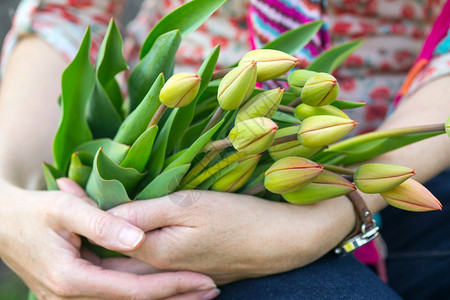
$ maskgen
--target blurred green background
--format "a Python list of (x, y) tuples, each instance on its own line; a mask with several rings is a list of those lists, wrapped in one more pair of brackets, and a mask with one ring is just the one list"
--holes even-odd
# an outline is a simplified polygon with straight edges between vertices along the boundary
[[(6, 267), (0, 259), (0, 300), (21, 300), (27, 298), (27, 289), (19, 277), (17, 276)], [(0, 0), (0, 39), (2, 42), (10, 27), (12, 19), (16, 8), (20, 1), (18, 0)], [(133, 18), (138, 10), (142, 0), (128, 0), (125, 6), (123, 20), (124, 24)]]

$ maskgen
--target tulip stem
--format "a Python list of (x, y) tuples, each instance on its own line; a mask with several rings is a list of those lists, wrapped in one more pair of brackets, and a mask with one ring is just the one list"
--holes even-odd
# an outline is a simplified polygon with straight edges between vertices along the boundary
[(298, 97), (288, 104), (288, 106), (293, 107), (295, 107), (302, 103), (301, 98), (302, 97)]
[(281, 144), (293, 141), (297, 141), (298, 140), (297, 135), (295, 132), (294, 134), (292, 134), (281, 137), (275, 139), (271, 146), (275, 146)]
[(324, 169), (335, 173), (346, 175), (354, 175), (354, 171), (350, 170), (351, 169), (336, 166), (324, 164)]
[(203, 130), (201, 134), (202, 135), (216, 125), (221, 119), (225, 111), (221, 106), (218, 106), (218, 107), (211, 119), (209, 121), (205, 128)]
[(232, 68), (228, 69), (226, 69), (218, 71), (214, 73), (213, 74), (211, 78), (211, 82), (212, 81), (223, 78), (226, 75), (232, 70), (234, 69)]
[(201, 151), (201, 152), (205, 152), (210, 151), (219, 150), (232, 146), (232, 144), (228, 137), (221, 140), (213, 141), (207, 144)]
[(352, 146), (356, 146), (362, 143), (382, 138), (386, 138), (400, 136), (417, 133), (438, 132), (445, 133), (445, 125), (443, 122), (442, 124), (438, 124), (417, 126), (385, 130), (372, 132), (353, 137), (329, 146), (328, 151), (336, 151), (342, 149), (346, 149)]
[(167, 106), (163, 104), (161, 104), (153, 116), (147, 128), (149, 128), (157, 124), (163, 115), (167, 108)]
[(243, 194), (250, 195), (255, 195), (266, 190), (265, 187), (264, 183), (261, 183), (257, 185), (244, 192), (243, 193)]
[(294, 113), (295, 109), (293, 107), (286, 105), (279, 105), (277, 110), (282, 112), (289, 113)]

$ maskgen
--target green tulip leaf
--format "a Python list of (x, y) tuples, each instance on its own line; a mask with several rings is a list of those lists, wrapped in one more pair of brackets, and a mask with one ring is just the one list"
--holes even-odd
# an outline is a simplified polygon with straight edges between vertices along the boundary
[(86, 106), (91, 96), (94, 89), (95, 77), (95, 73), (89, 57), (91, 40), (90, 37), (90, 29), (88, 28), (76, 57), (65, 70), (62, 75), (62, 99), (61, 103), (62, 109), (62, 117), (56, 134), (53, 143), (53, 153), (55, 166), (61, 171), (65, 173), (68, 167), (72, 153), (77, 146), (87, 141), (92, 140), (92, 135), (85, 116)]
[(293, 124), (298, 124), (301, 122), (298, 119), (290, 114), (279, 111), (276, 111), (272, 119), (277, 122), (281, 122)]
[(272, 49), (279, 50), (292, 55), (301, 50), (313, 37), (319, 30), (323, 24), (322, 20), (314, 21), (303, 25), (295, 29), (288, 31), (284, 33), (274, 40), (264, 45), (262, 49)]
[(83, 151), (88, 152), (94, 156), (95, 156), (100, 148), (102, 148), (103, 152), (113, 161), (118, 164), (122, 162), (127, 154), (130, 148), (130, 146), (115, 142), (109, 139), (99, 139), (84, 143), (77, 147), (74, 151)]
[(164, 170), (174, 161), (184, 154), (185, 152), (189, 150), (189, 148), (185, 148), (187, 149), (184, 149), (171, 155), (171, 156), (165, 159), (164, 166)]
[(159, 128), (155, 125), (146, 130), (136, 141), (131, 147), (126, 156), (124, 160), (121, 164), (121, 167), (128, 168), (133, 168), (140, 172), (144, 171), (150, 157), (150, 156), (155, 138)]
[(120, 33), (112, 19), (98, 53), (95, 69), (96, 73), (96, 82), (94, 92), (88, 104), (87, 120), (92, 131), (94, 138), (101, 138), (105, 137), (112, 138), (122, 123), (124, 116), (122, 110), (123, 98), (118, 84), (115, 77), (119, 72), (127, 69), (127, 65), (122, 53), (122, 47), (123, 43)]
[(283, 94), (282, 101), (281, 99), (281, 104), (286, 105), (287, 105), (298, 98), (299, 96), (298, 94), (291, 92), (286, 92), (286, 90)]
[(128, 145), (133, 144), (136, 140), (147, 128), (153, 116), (161, 104), (159, 100), (159, 95), (164, 84), (164, 77), (161, 73), (156, 79), (147, 94), (138, 106), (124, 121), (120, 127), (114, 139), (116, 142)]
[(450, 138), (450, 117), (448, 117), (447, 121), (445, 123), (445, 131)]
[(130, 108), (132, 112), (140, 103), (147, 93), (149, 88), (161, 73), (163, 73), (165, 78), (171, 77), (175, 59), (175, 55), (181, 41), (181, 36), (179, 32), (175, 30), (166, 33), (158, 37), (150, 51), (148, 53), (136, 66), (131, 73), (128, 82), (128, 89), (130, 100)]
[(343, 109), (352, 109), (361, 107), (365, 105), (367, 103), (363, 102), (356, 102), (340, 100), (336, 100), (330, 104), (336, 107), (336, 108)]
[(353, 41), (345, 43), (327, 50), (323, 52), (309, 65), (307, 69), (312, 70), (318, 72), (332, 73), (339, 65), (345, 61), (345, 59), (362, 45), (363, 41), (357, 40), (358, 41)]
[(225, 120), (221, 120), (221, 121), (196, 140), (183, 154), (166, 167), (165, 172), (171, 169), (191, 162), (210, 140), (215, 133), (221, 126), (224, 121)]
[(152, 179), (159, 175), (163, 168), (166, 155), (167, 146), (167, 142), (169, 138), (169, 133), (170, 135), (172, 125), (179, 110), (179, 108), (175, 108), (171, 113), (169, 117), (165, 123), (157, 137), (149, 160), (146, 168), (148, 171), (148, 178)]
[(141, 49), (140, 58), (144, 58), (156, 42), (157, 38), (163, 34), (169, 31), (178, 29), (181, 33), (182, 37), (194, 31), (206, 21), (218, 8), (224, 4), (227, 0), (193, 0), (181, 6), (167, 15), (159, 21), (152, 30), (146, 39)]
[(56, 182), (56, 179), (61, 178), (66, 176), (60, 171), (54, 167), (46, 163), (42, 163), (43, 169), (43, 171), (46, 184), (47, 190), (59, 190), (59, 188)]
[(186, 164), (184, 165), (178, 166), (171, 169), (162, 173), (158, 176), (140, 192), (136, 198), (136, 200), (140, 200), (151, 199), (160, 197), (165, 196), (175, 191), (179, 186), (183, 177), (186, 173), (190, 167), (190, 164)]
[(76, 152), (72, 154), (71, 160), (68, 172), (68, 177), (78, 183), (81, 187), (85, 188), (91, 173), (94, 157), (91, 153), (82, 151), (83, 152)]
[(186, 131), (183, 136), (180, 142), (179, 147), (179, 148), (184, 149), (190, 147), (196, 140), (198, 136), (200, 136), (203, 130), (209, 122), (211, 116), (207, 118), (206, 118), (199, 122), (190, 126)]
[(87, 184), (86, 189), (87, 194), (95, 201), (96, 201), (100, 208), (106, 210), (118, 205), (131, 201), (129, 198), (128, 193), (136, 186), (139, 181), (143, 178), (144, 174), (140, 173), (136, 170), (129, 168), (122, 168), (114, 162), (100, 149), (97, 153), (94, 159), (93, 168), (92, 172)]
[(198, 76), (202, 79), (198, 93), (196, 97), (188, 106), (180, 108), (178, 112), (174, 122), (177, 126), (173, 128), (168, 142), (167, 149), (168, 154), (174, 149), (175, 145), (179, 143), (185, 132), (184, 128), (188, 128), (191, 123), (193, 119), (196, 105), (200, 97), (207, 87), (210, 81), (212, 76), (219, 56), (220, 50), (220, 46), (216, 46), (209, 55), (203, 63), (198, 72)]
[(230, 172), (238, 166), (238, 162), (235, 162), (230, 165), (219, 171), (210, 177), (198, 187), (201, 190), (206, 190), (210, 189), (213, 184), (219, 179), (223, 176)]

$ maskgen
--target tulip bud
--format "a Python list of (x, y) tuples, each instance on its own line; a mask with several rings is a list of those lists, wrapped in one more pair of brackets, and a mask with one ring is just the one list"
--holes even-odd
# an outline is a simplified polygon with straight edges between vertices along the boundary
[(189, 73), (179, 73), (173, 75), (165, 84), (161, 90), (160, 95), (160, 102), (168, 107), (172, 108), (183, 107), (189, 105), (195, 98), (200, 88), (201, 78), (198, 77), (198, 75)]
[(330, 104), (335, 101), (339, 93), (339, 86), (336, 79), (331, 75), (327, 73), (317, 73), (309, 78), (302, 89), (301, 96), (302, 102), (312, 106), (322, 106)]
[(221, 177), (212, 185), (212, 189), (214, 190), (226, 192), (234, 192), (241, 188), (248, 180), (252, 174), (256, 167), (260, 159), (261, 155), (258, 154), (245, 157), (238, 161), (238, 165), (232, 170)]
[(242, 121), (258, 117), (265, 117), (271, 119), (275, 113), (281, 101), (283, 95), (284, 89), (277, 88), (275, 89), (263, 92), (255, 96), (245, 103), (239, 110), (236, 116), (235, 122), (236, 124)]
[(304, 69), (300, 69), (292, 72), (288, 77), (288, 83), (291, 88), (292, 89), (297, 92), (300, 93), (306, 82), (309, 78), (316, 74), (317, 74), (317, 72)]
[[(287, 142), (273, 146), (268, 149), (270, 155), (272, 159), (276, 161), (286, 157), (292, 156), (308, 158), (319, 152), (321, 148), (314, 149), (303, 146), (298, 140)], [(298, 133), (299, 126), (293, 126), (289, 127), (282, 128), (277, 131), (275, 135), (275, 139), (286, 136)]]
[(309, 117), (319, 115), (329, 115), (336, 116), (348, 119), (350, 119), (343, 111), (338, 108), (331, 105), (327, 105), (318, 107), (308, 105), (304, 103), (302, 103), (296, 107), (294, 113), (297, 119), (302, 120), (303, 120)]
[(233, 110), (239, 108), (254, 90), (256, 82), (256, 61), (252, 61), (245, 64), (241, 64), (224, 76), (219, 85), (218, 90), (218, 100), (221, 107), (225, 110)]
[(402, 183), (415, 174), (414, 170), (406, 167), (386, 164), (377, 164), (364, 164), (357, 169), (354, 175), (354, 182), (359, 190), (365, 193), (381, 193), (392, 189)]
[(238, 65), (249, 63), (253, 61), (257, 61), (257, 81), (259, 82), (264, 81), (278, 77), (286, 73), (294, 67), (298, 63), (298, 59), (281, 51), (269, 49), (259, 49), (248, 52), (240, 61)]
[(391, 190), (384, 192), (380, 193), (381, 195), (389, 205), (396, 207), (400, 209), (411, 211), (421, 212), (435, 210), (441, 210), (442, 206), (438, 199), (436, 199), (432, 193), (422, 185), (416, 181), (410, 178), (401, 184), (397, 186)]
[(274, 140), (275, 134), (278, 127), (272, 120), (263, 117), (259, 117), (240, 122), (230, 131), (229, 138), (233, 146), (237, 151), (249, 154), (258, 154), (270, 147)]
[(309, 148), (320, 148), (336, 141), (340, 139), (350, 132), (358, 123), (352, 120), (335, 116), (321, 115), (306, 118), (300, 125), (298, 136), (300, 143)]
[(294, 204), (310, 204), (344, 195), (352, 191), (356, 190), (356, 187), (350, 182), (341, 176), (329, 171), (325, 170), (317, 176), (311, 183), (300, 189), (292, 192), (283, 194), (283, 198), (287, 201)]
[(287, 193), (300, 189), (309, 183), (323, 171), (323, 167), (312, 161), (305, 158), (297, 157), (286, 157), (275, 162), (265, 173), (264, 186), (271, 192), (280, 194)]

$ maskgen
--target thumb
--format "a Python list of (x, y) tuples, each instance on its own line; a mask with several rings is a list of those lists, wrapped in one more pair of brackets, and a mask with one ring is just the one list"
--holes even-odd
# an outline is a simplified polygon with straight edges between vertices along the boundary
[(57, 181), (58, 185), (62, 191), (65, 191), (77, 197), (71, 197), (64, 201), (64, 209), (57, 211), (57, 218), (65, 229), (85, 237), (97, 244), (111, 250), (124, 252), (136, 250), (143, 242), (145, 235), (143, 231), (125, 220), (125, 219), (114, 216), (97, 208), (92, 200), (88, 197), (83, 189), (74, 182), (66, 178), (62, 178)]

